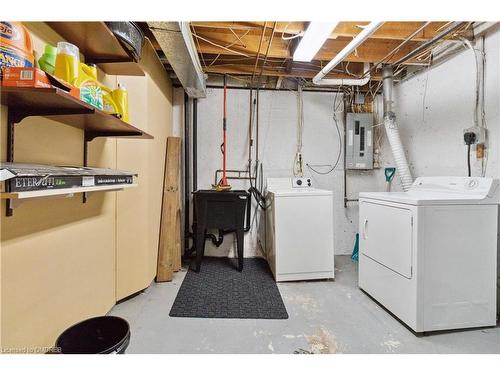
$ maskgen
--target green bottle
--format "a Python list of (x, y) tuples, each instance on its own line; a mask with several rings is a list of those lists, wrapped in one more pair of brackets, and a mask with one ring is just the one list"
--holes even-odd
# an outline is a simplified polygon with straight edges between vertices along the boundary
[(39, 58), (38, 63), (39, 68), (46, 72), (52, 75), (54, 74), (55, 68), (55, 64), (57, 52), (57, 48), (54, 46), (47, 44), (44, 49), (44, 54)]

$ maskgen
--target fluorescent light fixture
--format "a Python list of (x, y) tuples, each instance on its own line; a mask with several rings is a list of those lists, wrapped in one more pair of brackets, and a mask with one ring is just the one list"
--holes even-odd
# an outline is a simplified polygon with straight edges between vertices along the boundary
[(328, 38), (338, 23), (339, 22), (310, 22), (310, 23), (294, 53), (293, 60), (296, 61), (310, 62), (314, 57)]

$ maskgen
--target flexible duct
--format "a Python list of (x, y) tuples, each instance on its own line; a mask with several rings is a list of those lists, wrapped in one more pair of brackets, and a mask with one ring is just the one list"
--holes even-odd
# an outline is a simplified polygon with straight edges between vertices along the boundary
[(411, 187), (413, 180), (408, 164), (401, 140), (395, 114), (393, 110), (393, 70), (392, 66), (387, 66), (383, 68), (383, 97), (384, 119), (384, 125), (396, 165), (398, 174), (402, 184), (403, 190), (406, 191)]

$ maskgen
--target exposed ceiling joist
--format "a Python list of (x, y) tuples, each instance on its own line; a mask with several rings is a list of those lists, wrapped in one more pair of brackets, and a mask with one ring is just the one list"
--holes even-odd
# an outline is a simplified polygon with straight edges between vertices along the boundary
[[(197, 30), (194, 38), (198, 38), (199, 46), (199, 52), (203, 54), (222, 54), (232, 56), (256, 57), (260, 53), (261, 55), (266, 53), (266, 49), (270, 38), (270, 34), (265, 36), (262, 44), (260, 44), (260, 36), (249, 34), (241, 38), (245, 44), (245, 48), (234, 44), (229, 49), (224, 46), (234, 43), (234, 36), (230, 33), (224, 31), (208, 32), (205, 30)], [(400, 42), (395, 40), (372, 40), (370, 39), (357, 49), (357, 51), (349, 56), (345, 61), (358, 62), (373, 62), (381, 59), (398, 46)], [(339, 37), (336, 39), (331, 39), (327, 40), (314, 59), (316, 60), (330, 61), (338, 52), (340, 52), (352, 38)], [(289, 47), (289, 41), (283, 39), (278, 35), (273, 38), (272, 48), (269, 51), (268, 57), (275, 58), (291, 58), (292, 56)], [(410, 42), (394, 55), (394, 59), (404, 56), (417, 46), (419, 42)], [(419, 61), (415, 60), (414, 63)]]
[[(247, 81), (249, 76), (253, 76), (252, 82), (260, 82), (259, 77), (303, 78), (308, 80), (313, 77), (349, 43), (369, 22), (340, 22), (333, 31), (311, 62), (295, 62), (292, 57), (304, 31), (308, 27), (308, 22), (268, 22), (189, 22), (203, 69), (206, 74), (229, 74), (235, 76), (241, 75)], [(414, 51), (420, 46), (438, 35), (449, 26), (451, 22), (386, 22), (351, 54), (330, 74), (328, 78), (357, 78), (363, 74), (363, 63), (369, 63), (379, 68), (382, 63), (393, 63)], [(412, 65), (428, 65), (431, 60), (430, 48), (426, 48), (400, 66), (399, 72)], [(461, 37), (471, 38), (472, 27), (467, 23), (463, 23), (464, 27), (446, 36), (447, 39), (456, 40)], [(375, 67), (372, 71), (372, 80), (379, 80), (378, 71)], [(165, 68), (170, 69), (167, 62)]]
[[(374, 39), (403, 40), (415, 30), (424, 23), (422, 22), (386, 22), (381, 28), (374, 33), (370, 38)], [(213, 31), (230, 30), (249, 31), (249, 33), (258, 33), (262, 28), (265, 22), (193, 22), (190, 24), (198, 30), (207, 29)], [(338, 37), (354, 37), (361, 31), (363, 26), (367, 25), (369, 22), (363, 21), (355, 22), (340, 22), (332, 33), (330, 38), (334, 39)], [(276, 31), (279, 34), (284, 33), (287, 35), (295, 35), (303, 32), (307, 27), (307, 22), (277, 22)], [(432, 22), (423, 32), (413, 38), (416, 41), (424, 41), (430, 39), (438, 33), (440, 29), (446, 26), (447, 22)]]

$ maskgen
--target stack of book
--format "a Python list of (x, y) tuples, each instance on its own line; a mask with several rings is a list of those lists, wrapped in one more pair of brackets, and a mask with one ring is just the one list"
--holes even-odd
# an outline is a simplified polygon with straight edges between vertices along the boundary
[(34, 164), (10, 163), (2, 162), (0, 165), (0, 181), (2, 181), (2, 191), (7, 192), (15, 192), (36, 191), (54, 189), (62, 189), (108, 185), (116, 185), (133, 184), (137, 174), (132, 172), (110, 169), (86, 167), (62, 166), (54, 166)]

